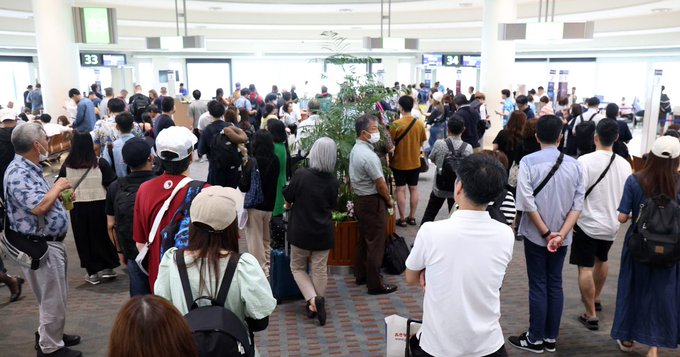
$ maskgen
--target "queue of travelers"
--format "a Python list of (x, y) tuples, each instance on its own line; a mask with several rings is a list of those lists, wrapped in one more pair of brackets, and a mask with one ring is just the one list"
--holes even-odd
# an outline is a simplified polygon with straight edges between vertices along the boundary
[[(7, 242), (14, 244), (22, 239), (40, 242), (42, 250), (20, 265), (23, 277), (8, 275), (0, 259), (0, 281), (9, 287), (11, 303), (20, 299), (26, 281), (40, 305), (40, 325), (35, 335), (38, 356), (82, 356), (70, 347), (79, 343), (81, 337), (64, 333), (68, 292), (65, 243), (69, 218), (79, 259), (90, 285), (116, 278), (115, 267), (127, 266), (130, 299), (116, 318), (109, 345), (109, 356), (146, 355), (195, 356), (208, 354), (209, 345), (194, 343), (192, 314), (218, 304), (241, 322), (232, 336), (242, 349), (257, 355), (255, 332), (265, 330), (278, 302), (271, 286), (273, 227), (286, 219), (291, 274), (304, 299), (305, 315), (325, 326), (329, 317), (327, 262), (334, 243), (332, 212), (337, 204), (339, 179), (350, 179), (359, 233), (353, 278), (372, 295), (391, 294), (399, 288), (381, 276), (388, 211), (397, 208), (396, 226), (421, 225), (406, 264), (406, 282), (423, 288), (423, 324), (419, 334), (408, 338), (412, 356), (508, 356), (500, 323), (500, 294), (515, 242), (522, 242), (527, 268), (529, 315), (527, 329), (507, 338), (508, 346), (535, 353), (557, 352), (564, 301), (562, 272), (570, 244), (569, 264), (576, 266), (584, 312), (576, 318), (587, 330), (599, 330), (601, 309), (615, 310), (611, 335), (622, 352), (631, 351), (635, 343), (649, 346), (648, 357), (658, 356), (658, 348), (677, 348), (680, 338), (680, 269), (677, 262), (662, 267), (640, 259), (640, 248), (632, 243), (647, 234), (665, 234), (637, 224), (640, 219), (654, 222), (653, 201), (678, 201), (680, 142), (673, 129), (655, 141), (643, 167), (633, 175), (626, 143), (633, 138), (616, 104), (609, 104), (601, 116), (597, 97), (586, 99), (587, 111), (576, 103), (554, 111), (551, 99), (540, 91), (512, 98), (508, 90), (503, 90), (502, 129), (493, 141), (493, 150), (482, 150), (480, 143), (489, 116), (484, 94), (470, 89), (470, 97), (425, 87), (396, 99), (399, 118), (389, 123), (370, 113), (359, 113), (355, 121), (356, 142), (350, 153), (348, 178), (336, 175), (337, 143), (325, 136), (315, 141), (305, 156), (306, 168), (294, 167), (291, 152), (324, 118), (323, 113), (335, 100), (325, 87), (308, 105), (315, 118), (303, 119), (294, 114), (292, 92), (279, 93), (276, 85), (263, 101), (253, 85), (199, 104), (202, 92), (193, 90), (194, 103), (189, 106), (192, 128), (174, 125), (174, 100), (163, 89), (157, 98), (146, 97), (139, 85), (127, 104), (107, 87), (98, 108), (75, 88), (67, 93), (77, 105), (70, 151), (54, 184), (45, 181), (42, 164), (48, 159), (47, 118), (18, 125), (17, 117), (1, 111), (0, 143)], [(622, 223), (632, 220), (625, 236), (615, 306), (603, 306), (600, 296), (608, 274), (608, 254)], [(435, 164), (433, 186), (423, 218), (417, 223), (418, 185), (424, 159)], [(386, 175), (376, 147), (388, 135), (392, 144), (387, 160), (396, 187), (394, 200), (390, 192), (392, 178)], [(205, 154), (208, 161), (208, 181), (191, 179), (190, 167)], [(140, 342), (140, 329), (153, 329), (164, 346)], [(445, 200), (451, 218), (435, 221)], [(248, 252), (239, 252), (240, 229), (244, 231)], [(420, 103), (427, 107), (419, 120), (412, 115)], [(184, 346), (176, 346), (176, 339), (188, 339)]]

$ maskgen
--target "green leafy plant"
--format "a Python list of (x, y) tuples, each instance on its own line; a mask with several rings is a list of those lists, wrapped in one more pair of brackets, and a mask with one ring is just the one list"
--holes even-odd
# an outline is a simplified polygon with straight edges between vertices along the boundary
[(327, 31), (320, 34), (328, 41), (324, 48), (333, 53), (324, 59), (327, 64), (338, 65), (343, 70), (344, 75), (337, 98), (333, 100), (328, 109), (319, 113), (320, 118), (308, 137), (301, 140), (301, 145), (307, 153), (315, 141), (322, 137), (328, 137), (334, 140), (337, 146), (337, 155), (336, 172), (339, 183), (338, 204), (333, 219), (337, 221), (352, 219), (353, 195), (351, 191), (349, 180), (349, 159), (350, 153), (356, 141), (356, 135), (354, 125), (357, 118), (362, 115), (369, 114), (380, 117), (380, 113), (376, 107), (376, 103), (387, 98), (389, 94), (383, 84), (379, 82), (373, 74), (359, 75), (356, 70), (356, 65), (376, 62), (372, 57), (362, 58), (345, 53), (347, 48), (346, 39), (335, 32)]

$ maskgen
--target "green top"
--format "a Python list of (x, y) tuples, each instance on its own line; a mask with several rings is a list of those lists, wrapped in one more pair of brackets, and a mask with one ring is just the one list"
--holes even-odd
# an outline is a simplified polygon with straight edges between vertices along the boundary
[(287, 184), (287, 180), (286, 175), (287, 171), (286, 167), (287, 163), (287, 155), (286, 148), (284, 143), (275, 143), (274, 148), (275, 155), (277, 156), (279, 163), (279, 175), (277, 183), (276, 198), (272, 214), (272, 216), (281, 216), (284, 212), (284, 203), (285, 203), (282, 191)]

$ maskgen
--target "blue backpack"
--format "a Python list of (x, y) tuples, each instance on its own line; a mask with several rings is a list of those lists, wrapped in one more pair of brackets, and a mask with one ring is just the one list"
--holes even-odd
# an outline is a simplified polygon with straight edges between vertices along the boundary
[(189, 233), (189, 228), (190, 220), (189, 211), (193, 200), (200, 192), (205, 184), (204, 181), (195, 180), (188, 184), (188, 189), (182, 204), (173, 215), (169, 224), (161, 230), (160, 236), (161, 240), (161, 258), (168, 249), (175, 247), (180, 249), (188, 247)]
[(263, 203), (264, 201), (264, 195), (262, 189), (262, 185), (260, 173), (258, 167), (257, 161), (254, 157), (250, 157), (243, 174), (241, 184), (238, 186), (241, 191), (246, 193), (244, 200), (244, 208), (254, 208)]

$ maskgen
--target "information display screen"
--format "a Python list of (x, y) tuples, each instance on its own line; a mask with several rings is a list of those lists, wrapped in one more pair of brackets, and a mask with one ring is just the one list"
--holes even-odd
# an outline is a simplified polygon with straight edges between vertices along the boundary
[(103, 53), (102, 58), (103, 65), (109, 67), (107, 66), (115, 67), (122, 66), (126, 64), (126, 60), (125, 55), (121, 54), (104, 54)]
[(126, 56), (123, 54), (114, 54), (92, 53), (86, 53), (84, 52), (80, 54), (81, 66), (96, 67), (117, 67), (122, 66), (126, 64)]
[(422, 59), (422, 63), (423, 65), (436, 66), (442, 66), (442, 55), (440, 54), (423, 54)]

